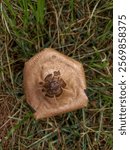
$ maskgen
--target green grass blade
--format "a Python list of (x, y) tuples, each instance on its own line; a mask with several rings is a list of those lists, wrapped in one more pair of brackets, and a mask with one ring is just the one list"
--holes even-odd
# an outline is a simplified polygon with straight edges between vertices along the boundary
[(71, 20), (73, 23), (74, 19), (74, 0), (69, 0), (70, 9), (71, 13)]
[(44, 22), (45, 8), (45, 0), (38, 0), (37, 3), (37, 13), (36, 18), (38, 23), (43, 24)]

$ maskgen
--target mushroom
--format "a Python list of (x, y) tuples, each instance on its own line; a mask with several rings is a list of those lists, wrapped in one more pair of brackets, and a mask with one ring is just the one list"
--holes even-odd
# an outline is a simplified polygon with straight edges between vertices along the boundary
[(82, 64), (75, 60), (51, 48), (45, 48), (45, 49), (38, 53), (25, 63), (24, 70), (24, 86), (25, 96), (28, 103), (35, 111), (34, 116), (36, 119), (40, 119), (57, 115), (76, 110), (84, 107), (87, 106), (88, 100), (87, 96), (85, 92), (86, 88), (86, 83), (84, 71)]

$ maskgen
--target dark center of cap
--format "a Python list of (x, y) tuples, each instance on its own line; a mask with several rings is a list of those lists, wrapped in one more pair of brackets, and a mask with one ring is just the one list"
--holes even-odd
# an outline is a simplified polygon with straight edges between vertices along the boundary
[(50, 82), (49, 81), (46, 95), (50, 97), (53, 97), (55, 95), (56, 96), (60, 96), (62, 92), (62, 89), (60, 83), (58, 81), (54, 81), (54, 80)]
[(49, 86), (49, 89), (53, 91), (58, 91), (56, 90), (60, 88), (60, 84), (56, 81), (52, 81), (51, 83), (50, 81), (48, 88)]
[(44, 86), (44, 90), (46, 93), (46, 95), (44, 96), (52, 97), (56, 96), (57, 97), (61, 95), (63, 91), (62, 87), (63, 89), (66, 85), (64, 81), (62, 81), (64, 80), (60, 78), (60, 71), (55, 71), (54, 74), (52, 74), (46, 75), (48, 76), (44, 79), (45, 83)]

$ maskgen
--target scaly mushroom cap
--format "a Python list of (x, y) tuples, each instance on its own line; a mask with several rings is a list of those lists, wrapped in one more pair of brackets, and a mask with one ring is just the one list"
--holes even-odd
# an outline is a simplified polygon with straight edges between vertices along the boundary
[(66, 56), (51, 48), (47, 48), (37, 54), (28, 61), (25, 63), (24, 72), (24, 89), (27, 102), (31, 105), (34, 110), (36, 111), (34, 115), (36, 119), (41, 119), (47, 117), (49, 117), (79, 109), (86, 106), (88, 101), (88, 99), (84, 91), (86, 88), (85, 76), (84, 71), (82, 64), (78, 62), (73, 59)]

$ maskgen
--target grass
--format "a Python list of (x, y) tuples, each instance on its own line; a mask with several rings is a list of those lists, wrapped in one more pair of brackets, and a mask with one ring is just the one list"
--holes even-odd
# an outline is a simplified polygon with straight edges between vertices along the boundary
[[(43, 0), (14, 0), (12, 1), (8, 0), (0, 1), (0, 81), (0, 150), (82, 150), (112, 150), (112, 0), (51, 0), (47, 1)], [(32, 111), (26, 102), (22, 86), (23, 76), (23, 71), (24, 63), (35, 54), (45, 47), (52, 47), (65, 54), (83, 63), (85, 71), (88, 87), (87, 94), (89, 98), (89, 103), (87, 108), (86, 108), (58, 116), (38, 121), (35, 120), (32, 115)]]

